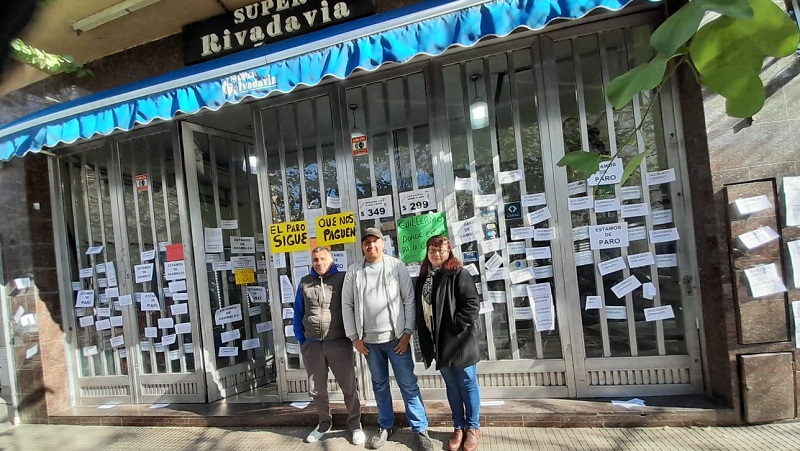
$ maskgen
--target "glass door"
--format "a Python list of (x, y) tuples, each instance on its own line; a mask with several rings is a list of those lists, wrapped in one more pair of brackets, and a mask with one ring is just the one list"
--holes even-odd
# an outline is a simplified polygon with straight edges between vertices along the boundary
[(482, 390), (488, 397), (564, 397), (574, 395), (574, 376), (568, 338), (570, 327), (560, 271), (562, 238), (556, 231), (558, 223), (555, 210), (557, 202), (554, 178), (555, 157), (550, 152), (541, 62), (534, 42), (533, 47), (491, 49), (491, 54), (453, 62), (444, 61), (442, 71), (442, 120), (451, 161), (452, 209), (447, 211), (453, 237), (459, 237), (462, 262), (474, 272), (476, 285), (482, 297), (479, 345), (482, 359), (478, 366)]
[[(255, 110), (259, 145), (260, 190), (264, 195), (262, 210), (267, 225), (291, 223), (297, 228), (300, 222), (305, 230), (308, 245), (290, 252), (271, 252), (272, 246), (266, 246), (270, 252), (269, 295), (274, 321), (272, 331), (274, 335), (282, 401), (307, 399), (307, 376), (299, 345), (293, 333), (293, 304), (299, 280), (311, 270), (310, 250), (318, 245), (314, 219), (320, 216), (352, 211), (350, 197), (341, 185), (348, 177), (339, 153), (342, 149), (341, 120), (334, 112), (338, 102), (336, 93), (326, 88), (294, 96), (289, 100), (260, 103)], [(336, 244), (331, 247), (335, 262), (341, 271), (346, 270), (349, 261), (353, 259), (353, 245)], [(341, 392), (331, 373), (328, 388), (332, 398), (341, 398)]]
[(211, 401), (260, 388), (259, 399), (278, 399), (276, 383), (275, 348), (273, 333), (273, 320), (268, 293), (268, 268), (259, 202), (258, 175), (259, 164), (250, 138), (189, 123), (182, 123), (182, 131), (189, 196), (189, 208), (195, 241), (192, 251), (198, 263), (196, 279), (200, 302), (205, 364), (209, 374), (208, 397)]
[(78, 149), (77, 153), (59, 158), (56, 174), (57, 194), (64, 202), (55, 206), (57, 216), (65, 219), (57, 228), (62, 245), (60, 269), (74, 309), (66, 314), (71, 332), (68, 336), (78, 403), (85, 404), (176, 402), (202, 402), (206, 399), (203, 372), (194, 352), (194, 344), (199, 342), (199, 331), (190, 324), (197, 324), (197, 303), (193, 287), (184, 282), (192, 279), (192, 260), (183, 256), (182, 249), (190, 243), (185, 211), (180, 153), (173, 146), (172, 133), (162, 129), (130, 134), (118, 141), (107, 140)]
[[(560, 232), (571, 239), (563, 269), (571, 323), (571, 338), (576, 359), (576, 384), (578, 396), (661, 395), (701, 392), (703, 386), (696, 323), (699, 301), (691, 289), (693, 273), (690, 209), (682, 179), (675, 120), (670, 87), (638, 96), (623, 108), (614, 111), (605, 98), (605, 89), (611, 79), (652, 57), (647, 43), (653, 28), (647, 23), (577, 37), (541, 39), (546, 64), (554, 160), (571, 151), (591, 150), (616, 159), (604, 173), (587, 178), (556, 168), (559, 217), (564, 218)], [(623, 168), (632, 157), (645, 153), (642, 162), (623, 186), (618, 183)]]

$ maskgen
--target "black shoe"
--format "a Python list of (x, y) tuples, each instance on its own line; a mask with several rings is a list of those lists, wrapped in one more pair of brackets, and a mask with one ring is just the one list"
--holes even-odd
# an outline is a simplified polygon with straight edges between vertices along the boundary
[(389, 428), (387, 429), (383, 428), (379, 428), (371, 438), (370, 441), (370, 449), (377, 449), (381, 447), (385, 444), (389, 437), (391, 437), (393, 433), (393, 428)]
[(433, 451), (433, 445), (427, 431), (423, 431), (414, 434), (414, 441), (415, 449), (422, 451)]

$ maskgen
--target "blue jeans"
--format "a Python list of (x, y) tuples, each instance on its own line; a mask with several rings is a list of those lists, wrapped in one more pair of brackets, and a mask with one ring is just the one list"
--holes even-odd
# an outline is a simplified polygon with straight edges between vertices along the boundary
[(446, 367), (439, 368), (446, 385), (446, 392), (451, 411), (455, 429), (479, 429), (480, 391), (477, 379), (477, 363), (464, 368)]
[(371, 374), (373, 389), (378, 410), (378, 423), (381, 428), (389, 429), (393, 427), (394, 415), (388, 367), (388, 363), (391, 362), (396, 382), (399, 388), (404, 401), (407, 419), (413, 432), (421, 432), (428, 429), (428, 421), (414, 371), (414, 363), (409, 349), (400, 356), (393, 351), (399, 340), (395, 339), (389, 342), (380, 344), (364, 343), (370, 352), (366, 358)]

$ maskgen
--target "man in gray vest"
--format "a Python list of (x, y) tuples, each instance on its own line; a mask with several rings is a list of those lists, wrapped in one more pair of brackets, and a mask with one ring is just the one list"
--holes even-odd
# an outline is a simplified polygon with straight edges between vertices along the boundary
[(312, 271), (301, 279), (294, 304), (293, 332), (300, 345), (308, 376), (308, 390), (316, 408), (319, 419), (318, 427), (309, 433), (305, 440), (308, 444), (316, 442), (332, 428), (332, 419), (327, 386), (329, 367), (342, 390), (348, 414), (347, 426), (351, 433), (351, 440), (354, 445), (362, 445), (366, 438), (361, 426), (360, 402), (357, 387), (351, 342), (347, 339), (343, 325), (341, 295), (345, 274), (338, 271), (329, 248), (317, 247), (312, 252)]
[(342, 311), (345, 331), (358, 352), (365, 356), (370, 370), (377, 407), (379, 428), (370, 441), (371, 448), (376, 449), (384, 445), (393, 432), (394, 416), (388, 366), (390, 362), (405, 405), (406, 416), (414, 434), (415, 448), (427, 451), (434, 449), (427, 431), (428, 421), (414, 371), (414, 363), (409, 347), (409, 342), (415, 326), (415, 306), (413, 285), (407, 269), (401, 261), (383, 253), (384, 242), (382, 234), (377, 228), (367, 228), (362, 237), (363, 259), (350, 266), (345, 277), (342, 293)]

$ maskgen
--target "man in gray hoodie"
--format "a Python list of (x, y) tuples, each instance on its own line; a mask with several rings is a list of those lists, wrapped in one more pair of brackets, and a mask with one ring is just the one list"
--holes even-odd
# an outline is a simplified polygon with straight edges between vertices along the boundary
[(408, 345), (415, 327), (415, 306), (413, 285), (407, 269), (399, 259), (383, 254), (383, 235), (377, 228), (367, 228), (363, 234), (361, 243), (364, 258), (349, 267), (344, 282), (342, 292), (342, 315), (346, 334), (357, 351), (365, 356), (370, 370), (378, 412), (379, 429), (372, 437), (369, 443), (372, 449), (381, 448), (392, 434), (394, 418), (388, 365), (391, 361), (395, 379), (405, 403), (406, 416), (414, 434), (416, 448), (426, 451), (433, 450), (432, 443), (427, 431), (428, 422), (414, 370), (414, 362)]

